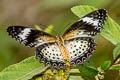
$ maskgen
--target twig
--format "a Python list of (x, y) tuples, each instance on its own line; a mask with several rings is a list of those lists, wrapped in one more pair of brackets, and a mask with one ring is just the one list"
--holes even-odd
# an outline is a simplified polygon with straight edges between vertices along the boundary
[[(110, 69), (116, 62), (120, 57), (120, 55), (118, 55), (111, 63), (109, 67), (107, 69), (103, 71), (103, 69), (102, 71), (100, 67), (99, 74), (96, 76), (95, 77), (96, 80), (100, 80), (104, 78), (104, 73)], [(117, 78), (116, 79), (116, 80), (120, 80), (118, 79), (120, 76)], [(120, 73), (119, 71), (119, 76), (120, 74)]]
[(120, 57), (120, 55), (118, 55), (111, 63), (107, 70), (104, 71), (108, 71), (110, 68), (111, 67), (113, 66)]

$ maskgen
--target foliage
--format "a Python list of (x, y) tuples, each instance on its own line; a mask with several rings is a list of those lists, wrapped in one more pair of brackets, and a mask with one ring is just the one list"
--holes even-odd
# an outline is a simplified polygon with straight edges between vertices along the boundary
[(30, 79), (37, 74), (40, 74), (45, 71), (48, 67), (47, 65), (46, 67), (36, 59), (35, 58), (33, 55), (32, 57), (30, 57), (24, 60), (19, 63), (9, 66), (9, 67), (4, 69), (0, 74), (0, 80), (26, 80)]
[(113, 58), (115, 59), (120, 53), (120, 44), (119, 42), (116, 46), (116, 47), (113, 51)]
[(105, 61), (101, 66), (102, 71), (103, 70), (107, 70), (109, 68), (111, 61)]
[[(92, 78), (96, 77), (96, 79), (100, 79), (98, 75), (104, 72), (104, 73), (109, 70), (120, 70), (119, 60), (120, 54), (119, 52), (120, 48), (120, 44), (118, 44), (120, 41), (120, 36), (119, 38), (120, 32), (120, 26), (108, 16), (107, 21), (105, 23), (103, 30), (102, 29), (101, 35), (115, 45), (116, 47), (113, 52), (113, 57), (114, 57), (113, 61), (111, 61), (109, 60), (104, 62), (100, 67), (96, 67), (93, 62), (86, 62), (83, 64), (76, 67), (75, 67), (69, 71), (70, 70), (58, 70), (54, 73), (51, 73), (51, 69), (48, 70), (48, 66), (43, 66), (45, 65), (41, 63), (33, 57), (28, 58), (19, 63), (12, 65), (7, 68), (6, 68), (1, 72), (0, 73), (0, 80), (29, 80), (27, 79), (35, 80), (33, 79), (40, 80), (44, 79), (43, 80), (47, 79), (52, 80), (58, 80), (62, 79), (66, 80), (68, 78), (70, 80), (78, 80), (76, 79), (82, 80), (89, 79), (91, 76)], [(96, 8), (89, 6), (81, 5), (83, 6), (77, 6), (72, 8), (72, 12), (79, 17), (79, 18), (88, 13), (94, 10), (96, 10)], [(48, 26), (50, 27), (44, 30), (48, 32), (50, 33), (53, 28), (53, 26)], [(74, 69), (74, 68), (78, 70), (71, 71)], [(37, 28), (39, 27), (37, 26), (36, 26)], [(51, 30), (48, 29), (50, 28)], [(99, 68), (101, 69), (98, 69)]]

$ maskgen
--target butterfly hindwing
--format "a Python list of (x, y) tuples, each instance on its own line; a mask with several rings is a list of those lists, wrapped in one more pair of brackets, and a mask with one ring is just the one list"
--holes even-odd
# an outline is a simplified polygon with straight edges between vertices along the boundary
[(11, 26), (7, 28), (7, 31), (9, 34), (10, 35), (21, 43), (22, 43), (27, 46), (34, 47), (38, 45), (47, 41), (55, 39), (51, 36), (51, 35), (42, 31), (37, 30), (33, 28), (30, 28), (18, 26)]
[(70, 57), (69, 61), (71, 65), (76, 65), (81, 64), (86, 60), (88, 60), (90, 56), (91, 56), (94, 51), (96, 47), (96, 45), (94, 41), (95, 40), (89, 37), (76, 37), (78, 38), (69, 39), (71, 40), (66, 40), (65, 43), (66, 49), (69, 51), (70, 55), (69, 53)]
[(56, 42), (49, 42), (51, 43), (46, 43), (37, 47), (36, 50), (36, 56), (39, 60), (40, 58), (40, 61), (46, 63), (44, 64), (49, 65), (54, 68), (65, 68), (66, 64), (65, 66), (63, 55), (62, 57), (60, 49)]
[(106, 12), (107, 14), (106, 10), (102, 9), (101, 9), (94, 11), (86, 15), (80, 19), (72, 25), (70, 27), (64, 34), (64, 38), (76, 36), (80, 37), (83, 36), (94, 36), (98, 33), (100, 32), (100, 31), (103, 27), (104, 22), (106, 19)]

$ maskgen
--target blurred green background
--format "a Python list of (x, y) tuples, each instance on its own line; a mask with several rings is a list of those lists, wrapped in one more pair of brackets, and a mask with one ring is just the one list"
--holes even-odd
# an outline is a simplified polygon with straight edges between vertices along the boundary
[[(73, 14), (70, 9), (74, 6), (81, 5), (89, 5), (98, 8), (103, 8), (107, 9), (109, 16), (111, 16), (119, 25), (120, 19), (120, 0), (0, 0), (0, 71), (4, 69), (6, 67), (12, 64), (19, 62), (24, 59), (30, 56), (35, 55), (35, 49), (33, 49), (26, 47), (22, 45), (18, 42), (13, 39), (7, 34), (6, 29), (8, 26), (17, 25), (35, 27), (33, 26), (42, 24), (48, 26), (52, 24), (54, 26), (54, 30), (58, 33), (59, 33), (63, 30), (70, 24), (74, 23), (77, 19), (78, 21), (78, 17)], [(90, 60), (94, 62), (97, 66), (99, 66), (106, 60), (112, 60), (112, 51), (114, 47), (112, 44), (101, 36), (99, 35), (98, 34), (95, 38), (97, 43), (97, 48), (93, 56), (92, 56)], [(112, 75), (115, 72), (111, 72), (113, 73), (108, 75), (115, 77), (115, 75)], [(43, 28), (45, 28), (45, 26), (40, 26)], [(112, 79), (107, 79), (110, 80), (114, 80)]]

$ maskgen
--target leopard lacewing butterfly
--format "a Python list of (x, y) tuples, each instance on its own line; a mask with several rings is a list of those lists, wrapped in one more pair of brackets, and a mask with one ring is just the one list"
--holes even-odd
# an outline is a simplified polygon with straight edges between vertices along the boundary
[(94, 51), (96, 47), (96, 44), (92, 36), (94, 36), (98, 33), (100, 32), (103, 27), (104, 21), (106, 20), (107, 14), (106, 10), (102, 9), (101, 9), (94, 11), (86, 15), (81, 18), (67, 29), (65, 33), (61, 36), (52, 36), (52, 35), (47, 33), (43, 31), (37, 30), (33, 28), (31, 28), (20, 26), (11, 26), (7, 28), (7, 32), (10, 33), (8, 34), (17, 40), (21, 43), (32, 48), (32, 47), (36, 47), (36, 56), (40, 61), (45, 63), (45, 65), (49, 65), (54, 68), (62, 68), (62, 69), (66, 68), (65, 60), (66, 60), (70, 63), (71, 67), (72, 65), (76, 65), (81, 64), (90, 58), (90, 57)]

